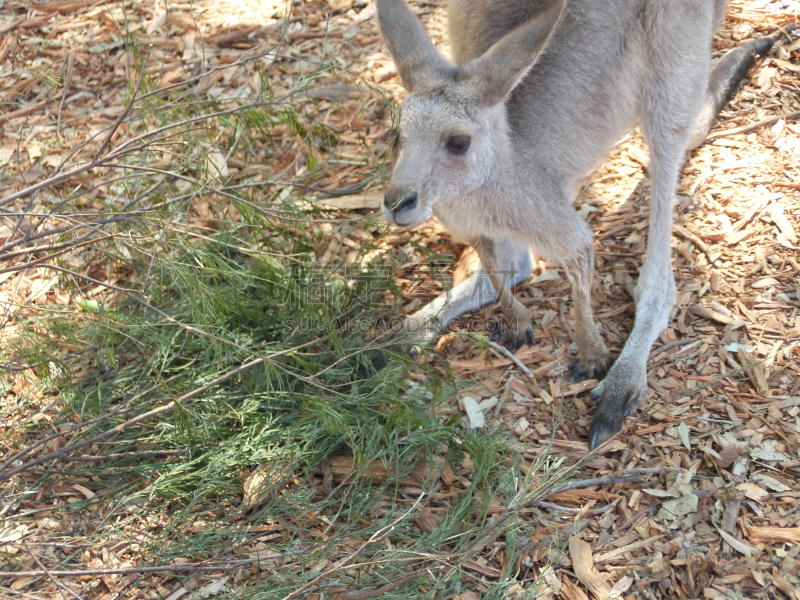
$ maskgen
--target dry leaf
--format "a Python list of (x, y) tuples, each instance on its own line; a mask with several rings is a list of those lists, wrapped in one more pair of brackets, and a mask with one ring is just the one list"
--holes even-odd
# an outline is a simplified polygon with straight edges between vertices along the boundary
[(561, 503), (578, 504), (584, 504), (590, 500), (599, 500), (605, 502), (609, 502), (614, 499), (622, 498), (623, 496), (601, 490), (575, 489), (555, 493), (548, 496), (548, 500)]
[(243, 486), (244, 504), (250, 510), (268, 498), (273, 493), (277, 490), (281, 483), (287, 481), (291, 475), (286, 465), (279, 463), (263, 463), (254, 469), (244, 482)]
[[(367, 478), (376, 484), (382, 484), (392, 477), (397, 477), (395, 472), (389, 472), (382, 462), (377, 460), (373, 461), (366, 467), (354, 468), (354, 456), (334, 456), (330, 458), (331, 473), (334, 482), (338, 484), (345, 480), (357, 476)], [(399, 478), (397, 482), (402, 485), (417, 486), (427, 483), (433, 483), (432, 476), (435, 472), (435, 467), (429, 467), (426, 462), (414, 466), (410, 474)], [(441, 465), (442, 459), (437, 457), (437, 465)]]
[(779, 281), (771, 277), (766, 277), (752, 283), (751, 287), (755, 289), (761, 289), (774, 286), (779, 284)]
[(73, 488), (83, 494), (87, 498), (85, 499), (90, 499), (94, 497), (95, 493), (87, 488), (81, 485), (77, 484), (73, 484)]
[(786, 492), (791, 490), (791, 488), (774, 478), (762, 473), (757, 473), (752, 476), (752, 478), (774, 492)]
[(483, 563), (487, 562), (481, 557), (477, 560), (469, 560), (463, 565), (467, 568), (478, 572), (488, 577), (493, 577), (495, 578), (500, 576), (502, 572), (500, 570)]
[(417, 516), (414, 520), (418, 527), (423, 531), (429, 533), (435, 530), (438, 525), (442, 522), (443, 517), (433, 514), (429, 507), (423, 507)]
[(717, 529), (724, 540), (735, 550), (749, 558), (754, 554), (759, 554), (759, 551), (738, 540), (732, 535), (718, 527)]
[(476, 429), (485, 427), (485, 421), (484, 414), (479, 405), (471, 396), (464, 396), (463, 401), (464, 409), (467, 415), (469, 423), (469, 428)]
[(747, 497), (754, 501), (761, 502), (765, 498), (769, 496), (768, 492), (757, 485), (750, 483), (743, 483), (736, 486), (736, 489), (742, 492)]
[(384, 192), (381, 190), (370, 190), (369, 192), (326, 198), (318, 198), (315, 202), (319, 205), (330, 208), (341, 210), (349, 210), (372, 209), (379, 208), (383, 202)]

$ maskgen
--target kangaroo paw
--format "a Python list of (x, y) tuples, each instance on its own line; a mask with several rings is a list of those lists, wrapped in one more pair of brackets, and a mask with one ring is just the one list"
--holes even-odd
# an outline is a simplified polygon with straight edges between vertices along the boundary
[(490, 341), (500, 344), (513, 352), (527, 344), (532, 345), (536, 345), (533, 328), (531, 321), (523, 322), (517, 319), (514, 325), (501, 324), (496, 322), (486, 329), (490, 334)]
[(571, 373), (569, 377), (569, 382), (579, 382), (590, 379), (603, 379), (606, 375), (616, 359), (612, 354), (604, 354), (594, 360), (589, 360), (583, 361), (579, 359), (575, 359), (569, 366)]

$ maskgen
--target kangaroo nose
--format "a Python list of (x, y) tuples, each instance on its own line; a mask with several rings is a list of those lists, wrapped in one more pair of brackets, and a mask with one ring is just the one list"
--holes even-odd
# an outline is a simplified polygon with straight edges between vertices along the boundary
[(398, 199), (392, 199), (388, 193), (385, 194), (384, 201), (385, 207), (389, 210), (397, 211), (397, 212), (412, 208), (416, 206), (418, 202), (418, 195), (416, 191), (412, 191), (400, 196)]

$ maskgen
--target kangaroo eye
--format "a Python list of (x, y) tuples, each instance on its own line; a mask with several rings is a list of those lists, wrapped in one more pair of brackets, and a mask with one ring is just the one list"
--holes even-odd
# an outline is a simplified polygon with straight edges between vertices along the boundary
[(465, 152), (469, 148), (470, 142), (470, 137), (463, 135), (459, 135), (450, 137), (447, 143), (447, 146), (450, 151), (457, 154), (461, 154)]

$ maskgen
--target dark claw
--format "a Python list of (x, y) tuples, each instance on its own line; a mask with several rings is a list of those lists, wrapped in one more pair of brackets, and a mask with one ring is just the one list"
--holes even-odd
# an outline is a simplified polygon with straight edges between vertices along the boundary
[(485, 332), (492, 334), (497, 334), (500, 330), (499, 324), (497, 320), (492, 319), (488, 323), (485, 328)]
[(597, 375), (596, 366), (590, 366), (588, 367), (581, 363), (580, 359), (575, 359), (570, 365), (569, 367), (572, 371), (569, 377), (569, 382), (577, 383), (586, 380), (591, 379)]
[(503, 345), (503, 344), (507, 337), (507, 334), (501, 331), (495, 331), (490, 337), (490, 341)]
[[(402, 353), (404, 349), (400, 344), (393, 343), (385, 347), (384, 349), (376, 351), (371, 355), (370, 360), (373, 371), (370, 373), (368, 368), (364, 370), (364, 377), (370, 377), (386, 368), (388, 364), (386, 352), (398, 353)], [(415, 358), (417, 353), (413, 348), (410, 352), (412, 358)]]
[[(606, 368), (604, 369), (600, 360), (591, 367), (587, 367), (581, 364), (580, 359), (573, 360), (569, 367), (571, 371), (569, 382), (579, 382), (594, 378), (600, 380), (604, 379), (616, 360), (616, 356), (610, 359)], [(597, 397), (593, 395), (594, 399)]]
[(597, 400), (600, 396), (600, 392), (601, 388), (598, 386), (593, 389), (590, 393), (590, 395), (593, 400)]
[(599, 446), (616, 435), (622, 428), (625, 417), (634, 412), (638, 406), (641, 399), (641, 393), (636, 390), (629, 391), (626, 397), (615, 396), (612, 390), (603, 390), (606, 392), (598, 408), (590, 429), (590, 449), (594, 450)]
[(528, 340), (529, 345), (533, 346), (537, 344), (536, 343), (533, 330), (531, 329), (526, 332), (527, 342)]
[(598, 412), (595, 417), (592, 423), (590, 433), (590, 449), (594, 450), (617, 434), (621, 430), (624, 419), (623, 415), (619, 413), (610, 413), (612, 414)]
[(590, 433), (590, 450), (594, 450), (613, 437), (622, 429), (622, 419), (617, 420), (616, 418), (610, 419), (594, 417)]
[(569, 381), (575, 383), (587, 380), (592, 378), (593, 374), (590, 369), (587, 368), (582, 365), (579, 360), (576, 360), (569, 366), (572, 371), (569, 377)]

